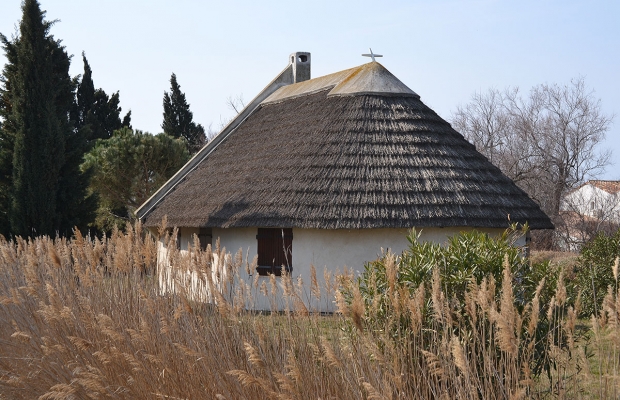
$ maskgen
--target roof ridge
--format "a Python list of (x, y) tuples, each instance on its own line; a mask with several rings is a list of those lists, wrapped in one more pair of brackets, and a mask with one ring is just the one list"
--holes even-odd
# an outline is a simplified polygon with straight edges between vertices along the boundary
[(284, 100), (295, 98), (316, 93), (331, 87), (332, 89), (334, 87), (352, 72), (360, 67), (358, 66), (312, 79), (281, 87), (263, 101), (262, 104), (278, 103)]
[(331, 87), (328, 97), (358, 95), (366, 94), (390, 96), (408, 96), (420, 98), (418, 94), (408, 87), (380, 63), (373, 61), (356, 67), (286, 86), (280, 88), (263, 101), (263, 104), (278, 103), (282, 101), (316, 93)]

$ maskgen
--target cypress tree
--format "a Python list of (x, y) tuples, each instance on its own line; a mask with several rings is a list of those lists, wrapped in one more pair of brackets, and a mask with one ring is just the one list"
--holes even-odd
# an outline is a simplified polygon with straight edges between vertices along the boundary
[[(79, 166), (87, 149), (87, 141), (70, 117), (74, 109), (75, 83), (69, 76), (70, 59), (61, 43), (49, 34), (51, 23), (44, 20), (45, 13), (36, 0), (25, 0), (22, 6), (23, 15), (20, 23), (19, 36), (11, 41), (4, 36), (0, 36), (8, 61), (3, 72), (2, 111), (5, 122), (2, 129), (2, 136), (12, 139), (12, 143), (0, 143), (1, 153), (6, 153), (7, 157), (1, 156), (1, 165), (10, 156), (12, 160), (11, 180), (4, 212), (8, 212), (11, 233), (22, 236), (68, 234), (74, 226), (85, 227), (94, 212), (94, 198), (86, 196), (88, 177), (80, 172)], [(3, 175), (7, 172), (4, 164), (0, 166)]]
[(124, 125), (120, 117), (121, 108), (119, 105), (119, 92), (114, 93), (109, 97), (103, 89), (95, 89), (94, 83), (92, 77), (92, 71), (84, 53), (82, 53), (84, 68), (82, 79), (78, 86), (76, 95), (77, 99), (76, 105), (77, 109), (74, 115), (78, 129), (82, 130), (91, 148), (97, 139), (107, 139), (111, 137), (114, 131), (119, 129)]
[(170, 79), (171, 89), (170, 93), (164, 92), (163, 106), (164, 107), (162, 128), (166, 134), (176, 138), (182, 137), (186, 140), (188, 149), (191, 154), (196, 153), (204, 145), (206, 137), (203, 125), (193, 123), (193, 114), (190, 110), (184, 93), (180, 91), (180, 86), (177, 81), (176, 75), (173, 72)]
[(7, 236), (10, 231), (10, 224), (8, 218), (8, 212), (10, 201), (10, 196), (12, 172), (12, 136), (4, 130), (2, 121), (0, 121), (0, 142), (2, 145), (0, 148), (0, 234)]
[(0, 39), (4, 45), (6, 57), (8, 61), (4, 66), (0, 80), (1, 85), (0, 88), (0, 234), (8, 236), (10, 232), (9, 212), (10, 208), (12, 187), (13, 167), (14, 134), (15, 130), (15, 118), (12, 112), (12, 96), (14, 92), (12, 88), (16, 71), (15, 70), (17, 55), (15, 46), (12, 46), (0, 33)]
[(95, 90), (94, 83), (92, 79), (92, 71), (84, 52), (83, 51), (82, 56), (84, 67), (84, 71), (81, 82), (78, 85), (76, 95), (77, 115), (74, 117), (78, 128), (82, 127), (87, 124), (87, 117), (95, 102)]
[(122, 127), (132, 129), (131, 122), (131, 110), (129, 110), (125, 115), (122, 121)]

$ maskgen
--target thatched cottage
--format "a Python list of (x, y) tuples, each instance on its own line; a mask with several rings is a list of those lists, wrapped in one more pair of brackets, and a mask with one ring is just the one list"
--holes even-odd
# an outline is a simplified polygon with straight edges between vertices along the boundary
[(204, 244), (220, 238), (222, 245), (233, 252), (240, 248), (251, 257), (258, 254), (258, 268), (250, 274), (266, 275), (279, 271), (282, 265), (308, 283), (311, 263), (319, 270), (346, 266), (361, 270), (364, 262), (375, 259), (384, 248), (399, 253), (407, 247), (406, 233), (413, 227), (423, 231), (421, 239), (442, 242), (449, 236), (463, 230), (476, 229), (491, 233), (500, 233), (512, 222), (528, 223), (532, 229), (553, 228), (552, 223), (533, 200), (482, 155), (444, 120), (422, 102), (417, 94), (374, 60), (366, 64), (310, 80), (310, 53), (297, 52), (290, 56), (288, 66), (214, 139), (209, 143), (136, 212), (146, 227), (154, 228), (167, 216), (168, 225), (180, 228), (182, 248), (186, 247), (196, 233)]

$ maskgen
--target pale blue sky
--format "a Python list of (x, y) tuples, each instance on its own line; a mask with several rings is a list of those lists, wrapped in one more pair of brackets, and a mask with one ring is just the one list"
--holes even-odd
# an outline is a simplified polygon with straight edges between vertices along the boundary
[[(466, 103), (476, 91), (517, 86), (524, 90), (541, 83), (569, 83), (571, 78), (583, 76), (608, 114), (617, 114), (604, 146), (614, 151), (614, 163), (603, 177), (620, 180), (620, 1), (581, 1), (561, 0), (514, 1), (470, 0), (454, 1), (285, 1), (109, 0), (40, 0), (49, 20), (59, 19), (51, 33), (63, 40), (69, 54), (74, 55), (71, 71), (74, 76), (82, 72), (81, 52), (85, 51), (92, 68), (95, 85), (110, 93), (119, 91), (123, 113), (131, 108), (133, 127), (155, 133), (161, 132), (163, 92), (169, 89), (170, 73), (175, 72), (194, 114), (195, 121), (215, 128), (234, 114), (226, 105), (227, 97), (241, 95), (248, 102), (285, 67), (290, 52), (307, 51), (312, 53), (312, 76), (316, 77), (359, 65), (369, 60), (360, 56), (372, 47), (374, 52), (385, 55), (379, 61), (409, 87), (421, 95), (423, 101), (447, 120), (458, 105)], [(21, 16), (20, 0), (2, 0), (0, 11), (0, 32), (11, 36)], [(2, 53), (0, 64), (6, 63)]]

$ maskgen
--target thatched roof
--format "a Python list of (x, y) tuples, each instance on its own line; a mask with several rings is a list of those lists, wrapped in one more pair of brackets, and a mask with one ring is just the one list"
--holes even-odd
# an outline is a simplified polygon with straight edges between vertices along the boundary
[(169, 226), (190, 227), (285, 227), (336, 229), (435, 227), (505, 227), (511, 222), (528, 222), (533, 229), (552, 228), (550, 220), (528, 196), (494, 166), (444, 120), (420, 101), (419, 97), (378, 63), (372, 62), (357, 68), (280, 88), (265, 100), (231, 133), (210, 148), (206, 147), (188, 168), (137, 211), (146, 226), (156, 226), (166, 215)]

